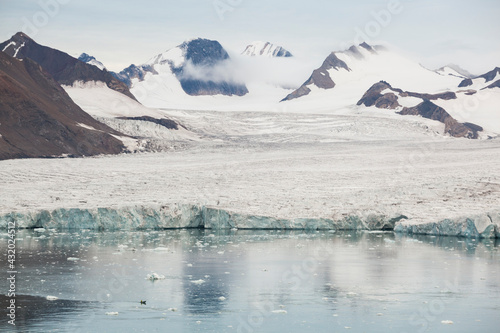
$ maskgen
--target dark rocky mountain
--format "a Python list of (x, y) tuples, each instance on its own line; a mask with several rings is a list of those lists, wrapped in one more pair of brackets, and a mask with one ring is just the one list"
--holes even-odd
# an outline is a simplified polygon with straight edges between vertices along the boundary
[(485, 79), (486, 84), (487, 83), (493, 80), (494, 80), (498, 73), (499, 75), (500, 73), (500, 68), (498, 67), (496, 67), (496, 68), (482, 75), (476, 77), (472, 79), (468, 78), (469, 79), (464, 79), (459, 85), (459, 87), (467, 87), (472, 85), (473, 84), (473, 80), (481, 78)]
[(106, 70), (101, 70), (95, 66), (83, 62), (61, 51), (37, 44), (37, 43), (24, 33), (20, 32), (15, 34), (12, 38), (0, 44), (0, 49), (7, 54), (15, 58), (22, 59), (28, 58), (39, 64), (58, 82), (63, 85), (71, 85), (76, 81), (81, 81), (85, 82), (92, 81), (102, 81), (111, 89), (115, 90), (133, 99), (136, 99), (130, 92), (127, 85), (117, 79)]
[(87, 156), (101, 154), (114, 154), (122, 152), (124, 147), (121, 141), (111, 135), (123, 135), (97, 121), (78, 107), (51, 75), (38, 64), (28, 58), (18, 59), (12, 57), (0, 51), (0, 159), (47, 157), (60, 156), (64, 154), (72, 156)]
[[(328, 70), (333, 69), (338, 70), (342, 68), (350, 72), (350, 70), (346, 63), (338, 58), (333, 51), (325, 60), (319, 68), (314, 70), (311, 76), (296, 90), (290, 94), (285, 97), (282, 101), (290, 100), (304, 96), (309, 94), (311, 90), (308, 86), (313, 84), (320, 88), (326, 89), (330, 89), (335, 87), (335, 83), (329, 75)], [(361, 53), (358, 54), (362, 57)]]
[[(473, 139), (478, 139), (478, 133), (484, 129), (477, 125), (469, 123), (460, 123), (451, 116), (446, 110), (431, 102), (431, 100), (443, 99), (445, 100), (456, 99), (456, 94), (452, 92), (448, 92), (437, 94), (424, 94), (404, 91), (398, 88), (394, 88), (388, 83), (384, 81), (380, 81), (372, 86), (363, 96), (358, 102), (357, 105), (373, 106), (384, 109), (396, 109), (402, 106), (398, 102), (398, 97), (414, 97), (422, 99), (422, 102), (413, 107), (403, 107), (399, 114), (404, 115), (418, 115), (430, 119), (439, 121), (445, 124), (445, 132), (454, 137), (463, 137)], [(389, 89), (392, 92), (381, 93)]]

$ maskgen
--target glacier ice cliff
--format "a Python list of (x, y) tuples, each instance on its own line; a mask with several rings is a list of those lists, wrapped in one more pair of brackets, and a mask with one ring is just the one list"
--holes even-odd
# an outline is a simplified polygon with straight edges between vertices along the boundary
[(191, 228), (222, 229), (258, 229), (335, 230), (393, 230), (398, 233), (477, 238), (500, 238), (500, 210), (481, 215), (454, 219), (445, 219), (439, 222), (425, 223), (416, 223), (402, 214), (391, 217), (381, 214), (357, 214), (336, 219), (332, 218), (294, 218), (290, 219), (255, 215), (234, 212), (216, 207), (182, 204), (156, 206), (139, 206), (116, 208), (61, 208), (50, 211), (44, 210), (33, 212), (12, 212), (0, 216), (0, 229), (6, 229), (9, 222), (15, 222), (17, 228), (77, 229), (110, 230), (170, 229)]
[(396, 222), (406, 217), (403, 216), (389, 217), (384, 215), (370, 214), (363, 216), (348, 216), (338, 220), (323, 218), (300, 218), (288, 219), (236, 213), (223, 209), (205, 206), (176, 204), (176, 205), (123, 207), (124, 208), (91, 208), (87, 209), (77, 208), (66, 209), (62, 208), (51, 211), (45, 210), (34, 212), (12, 212), (0, 216), (0, 229), (6, 229), (9, 222), (15, 222), (17, 228), (79, 229), (108, 230), (172, 229), (177, 228), (237, 229), (287, 229), (310, 230), (392, 230)]
[(416, 224), (409, 221), (397, 222), (394, 231), (398, 233), (444, 236), (454, 236), (472, 238), (500, 238), (500, 209), (489, 213), (466, 217), (461, 217), (457, 219), (445, 219), (438, 222), (420, 223)]

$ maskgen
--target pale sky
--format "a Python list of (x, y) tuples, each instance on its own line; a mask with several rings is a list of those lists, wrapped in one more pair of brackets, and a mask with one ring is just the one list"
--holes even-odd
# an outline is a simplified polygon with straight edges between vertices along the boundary
[(325, 0), (169, 0), (165, 1), (155, 0), (132, 1), (128, 0), (0, 0), (0, 41), (7, 40), (18, 31), (24, 31), (39, 43), (75, 55), (85, 51), (104, 63), (110, 70), (119, 71), (132, 63), (141, 64), (153, 56), (177, 45), (188, 39), (200, 37), (218, 40), (230, 52), (241, 52), (247, 44), (255, 40), (269, 41), (281, 45), (299, 57), (306, 59), (318, 67), (330, 52), (344, 49), (356, 42), (367, 40), (371, 44), (385, 43), (410, 56), (432, 70), (448, 63), (455, 63), (476, 74), (481, 74), (500, 65), (500, 0), (365, 0), (347, 1)]

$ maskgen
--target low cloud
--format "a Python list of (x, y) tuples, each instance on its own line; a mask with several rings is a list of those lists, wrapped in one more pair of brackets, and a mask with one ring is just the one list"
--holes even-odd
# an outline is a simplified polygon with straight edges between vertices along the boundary
[(290, 89), (296, 89), (309, 77), (313, 69), (320, 66), (320, 64), (311, 64), (310, 61), (306, 61), (293, 57), (283, 58), (250, 57), (237, 54), (232, 54), (228, 60), (222, 61), (213, 66), (202, 66), (194, 65), (189, 61), (185, 64), (181, 77), (185, 79), (193, 79), (205, 81), (222, 82), (226, 82), (242, 84), (257, 84), (268, 85)]

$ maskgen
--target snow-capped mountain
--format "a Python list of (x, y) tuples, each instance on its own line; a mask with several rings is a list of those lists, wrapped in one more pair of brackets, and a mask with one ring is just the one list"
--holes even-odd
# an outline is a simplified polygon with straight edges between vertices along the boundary
[(423, 67), (419, 64), (403, 57), (380, 46), (371, 46), (365, 43), (352, 47), (347, 50), (338, 52), (332, 52), (325, 60), (321, 66), (314, 71), (301, 87), (283, 99), (285, 101), (301, 98), (316, 98), (326, 94), (336, 98), (343, 105), (356, 104), (357, 100), (375, 83), (384, 80), (404, 89), (421, 92), (433, 92), (455, 86), (462, 78), (447, 76), (442, 76)]
[[(481, 89), (491, 85), (493, 89), (498, 78), (498, 72), (492, 71), (475, 79), (465, 79), (454, 69), (454, 73), (460, 75), (443, 75), (427, 69), (415, 62), (384, 48), (364, 43), (341, 52), (332, 52), (318, 69), (314, 70), (312, 74), (301, 87), (285, 97), (283, 101), (289, 110), (303, 110), (307, 108), (325, 112), (350, 113), (346, 110), (359, 110), (366, 107), (364, 103), (356, 108), (360, 98), (366, 94), (375, 83), (383, 81), (402, 90), (404, 96), (386, 96), (377, 102), (381, 106), (393, 105), (394, 112), (405, 115), (421, 115), (429, 113), (433, 106), (428, 103), (420, 105), (434, 95), (451, 97), (432, 100), (434, 105), (444, 110), (437, 110), (442, 114), (446, 113), (461, 124), (472, 123), (468, 130), (449, 131), (449, 126), (445, 125), (443, 132), (458, 136), (475, 137), (480, 128), (484, 128), (485, 132), (500, 133), (500, 113), (497, 108), (500, 103), (500, 92), (497, 88), (488, 93)], [(447, 117), (440, 117), (440, 121), (444, 123), (449, 121)], [(411, 112), (404, 112), (403, 108), (411, 109)], [(370, 109), (379, 107), (373, 104)], [(425, 107), (418, 110), (419, 105)], [(493, 123), (491, 119), (499, 119)]]
[(101, 70), (103, 70), (107, 68), (99, 61), (94, 57), (86, 53), (82, 53), (77, 59), (85, 63), (95, 66)]
[(151, 100), (160, 97), (167, 100), (171, 96), (211, 96), (215, 95), (236, 96), (242, 96), (248, 93), (246, 86), (233, 80), (230, 74), (231, 68), (231, 63), (229, 55), (219, 42), (211, 40), (199, 38), (187, 41), (152, 58), (146, 63), (140, 66), (132, 65), (115, 76), (128, 83), (140, 101), (150, 105)]
[(276, 57), (292, 57), (291, 53), (282, 47), (271, 43), (270, 42), (254, 41), (246, 47), (242, 54), (242, 55), (251, 56)]
[(43, 67), (46, 71), (50, 73), (56, 81), (63, 85), (72, 85), (78, 81), (87, 82), (92, 81), (96, 81), (104, 82), (109, 88), (117, 91), (131, 98), (135, 99), (125, 84), (114, 77), (110, 73), (105, 70), (101, 70), (95, 66), (88, 64), (77, 59), (64, 52), (48, 47), (39, 44), (22, 32), (18, 32), (8, 40), (0, 44), (0, 50), (15, 58), (21, 59), (28, 58), (34, 61)]

